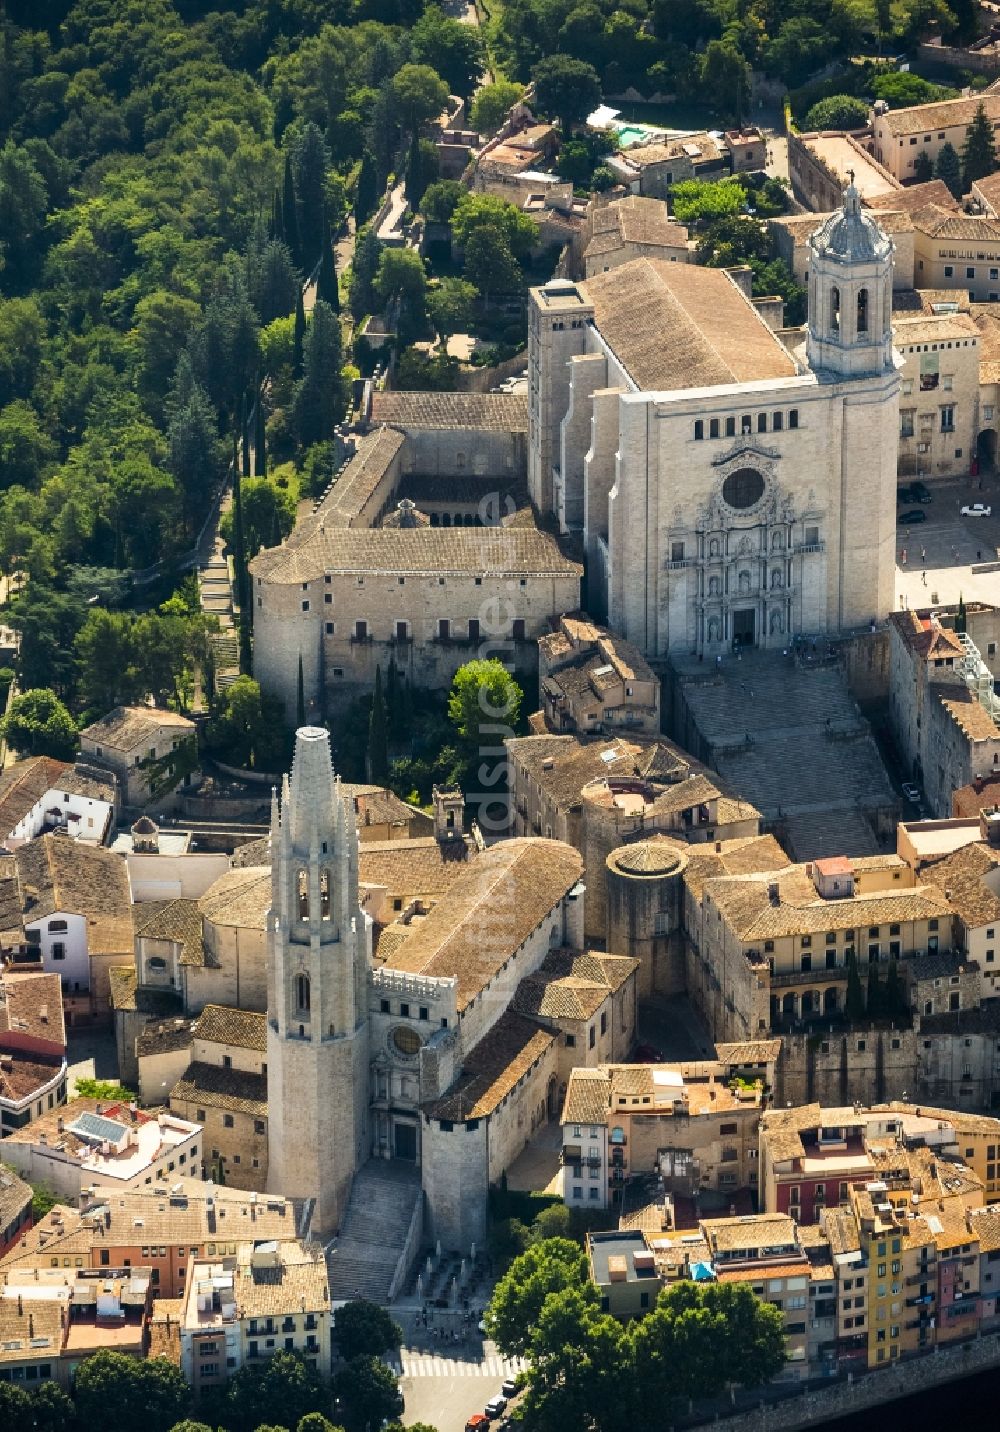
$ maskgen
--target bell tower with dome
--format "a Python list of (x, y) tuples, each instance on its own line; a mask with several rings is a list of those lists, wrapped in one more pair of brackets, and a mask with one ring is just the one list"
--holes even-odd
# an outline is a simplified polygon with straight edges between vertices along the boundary
[(808, 309), (809, 313), (807, 354), (810, 368), (822, 379), (866, 377), (893, 371), (892, 330), (892, 277), (894, 244), (870, 215), (862, 210), (852, 172), (841, 210), (829, 216), (809, 239)]

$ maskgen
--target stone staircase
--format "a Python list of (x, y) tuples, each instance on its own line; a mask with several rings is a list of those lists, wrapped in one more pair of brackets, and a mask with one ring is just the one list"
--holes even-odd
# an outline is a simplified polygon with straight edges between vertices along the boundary
[(708, 751), (707, 758), (738, 794), (755, 804), (768, 825), (777, 826), (794, 859), (803, 860), (837, 854), (862, 855), (880, 852), (874, 827), (877, 812), (893, 807), (895, 798), (870, 729), (850, 695), (838, 665), (801, 665), (777, 653), (749, 652), (739, 660), (728, 658), (716, 669), (682, 668), (677, 671), (684, 704)]
[(355, 1174), (350, 1197), (340, 1231), (327, 1254), (330, 1294), (333, 1301), (362, 1297), (381, 1303), (387, 1303), (401, 1261), (407, 1253), (406, 1242), (414, 1215), (423, 1197), (419, 1171), (414, 1165), (398, 1161), (371, 1160)]

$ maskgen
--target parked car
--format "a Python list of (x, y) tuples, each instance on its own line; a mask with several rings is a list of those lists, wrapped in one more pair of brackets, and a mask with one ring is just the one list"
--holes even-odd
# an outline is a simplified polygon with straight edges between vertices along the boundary
[(929, 489), (921, 482), (916, 480), (910, 483), (910, 492), (912, 496), (912, 500), (922, 504), (929, 504), (932, 500), (932, 495)]
[(910, 503), (916, 500), (913, 495), (911, 488), (907, 486), (897, 487), (897, 503)]
[(910, 525), (922, 523), (927, 520), (927, 514), (920, 509), (912, 509), (900, 514), (897, 519), (897, 525)]
[(918, 787), (912, 783), (905, 782), (901, 785), (902, 793), (908, 802), (917, 805), (920, 803), (920, 792)]
[(503, 1380), (501, 1391), (503, 1395), (508, 1398), (514, 1396), (518, 1389), (518, 1383), (516, 1377), (509, 1377)]
[(987, 517), (991, 516), (991, 506), (980, 503), (966, 505), (961, 508), (961, 515), (968, 517)]
[(465, 1428), (465, 1432), (483, 1432), (483, 1429), (489, 1428), (490, 1420), (484, 1413), (474, 1413), (468, 1420)]
[(497, 1394), (487, 1402), (484, 1410), (486, 1417), (492, 1420), (501, 1417), (506, 1409), (507, 1403), (507, 1399), (501, 1394)]

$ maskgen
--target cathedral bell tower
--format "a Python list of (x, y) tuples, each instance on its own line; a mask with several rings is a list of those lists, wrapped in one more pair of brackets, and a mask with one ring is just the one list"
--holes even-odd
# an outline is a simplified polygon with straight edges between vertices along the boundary
[(852, 172), (841, 209), (828, 217), (809, 239), (808, 318), (807, 355), (810, 367), (822, 378), (856, 378), (886, 373), (893, 370), (892, 335), (892, 277), (894, 245), (870, 215), (862, 210)]
[(328, 734), (322, 728), (305, 727), (297, 730), (291, 778), (285, 776), (280, 803), (274, 794), (271, 817), (272, 897), (267, 919), (268, 959), (267, 1047), (269, 1126), (268, 1190), (291, 1197), (316, 1200), (313, 1226), (323, 1235), (338, 1230), (356, 1169), (368, 1154), (368, 1102), (367, 933), (358, 902), (358, 844), (353, 801), (343, 793), (332, 768)]

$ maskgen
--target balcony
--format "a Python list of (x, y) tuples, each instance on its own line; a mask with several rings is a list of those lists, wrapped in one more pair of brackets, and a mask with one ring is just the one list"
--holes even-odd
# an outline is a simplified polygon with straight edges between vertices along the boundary
[(770, 984), (772, 989), (802, 984), (825, 985), (842, 983), (847, 984), (848, 972), (846, 966), (838, 965), (831, 968), (821, 967), (804, 971), (788, 971), (771, 973)]

